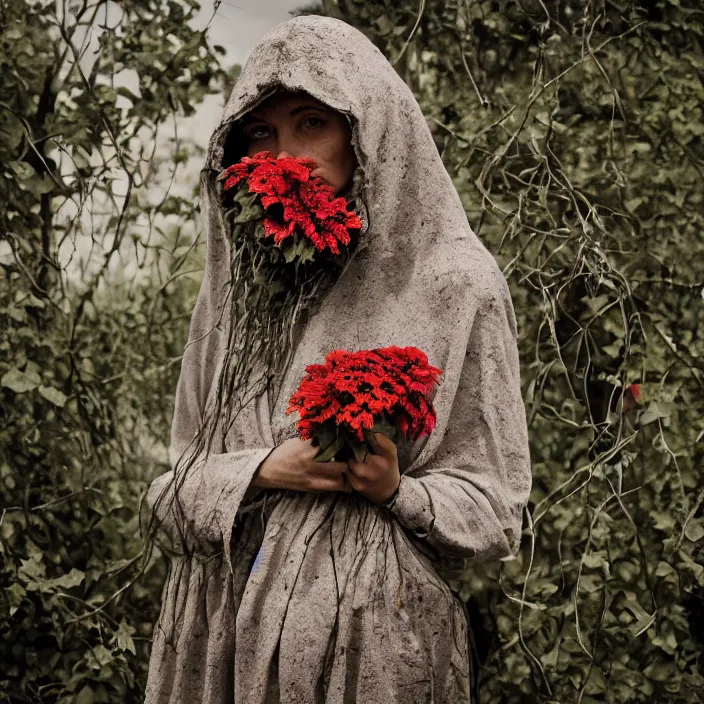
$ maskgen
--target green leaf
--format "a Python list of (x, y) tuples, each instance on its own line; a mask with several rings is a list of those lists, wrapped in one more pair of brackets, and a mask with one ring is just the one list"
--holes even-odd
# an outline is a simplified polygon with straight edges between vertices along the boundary
[(25, 590), (19, 583), (15, 582), (7, 588), (6, 593), (9, 604), (9, 615), (12, 616), (18, 609), (22, 601), (26, 594)]
[(316, 461), (326, 462), (332, 460), (339, 451), (344, 447), (345, 443), (344, 437), (340, 436), (324, 450), (314, 457)]
[(585, 690), (586, 693), (593, 695), (603, 693), (606, 687), (606, 683), (601, 670), (596, 664), (592, 669)]
[(295, 244), (289, 243), (285, 244), (282, 248), (282, 250), (286, 263), (289, 263), (295, 259), (296, 255), (296, 249)]
[(41, 385), (39, 388), (40, 395), (58, 407), (63, 407), (67, 401), (67, 396), (57, 389), (53, 387), (48, 387)]
[[(258, 201), (258, 194), (249, 192), (248, 188), (240, 188), (234, 196), (234, 202), (240, 206), (239, 212), (233, 221), (235, 224), (248, 222), (252, 220), (261, 220), (264, 213), (263, 209)], [(255, 237), (258, 231), (255, 228)]]
[(46, 306), (45, 302), (37, 297), (30, 293), (25, 297), (20, 300), (16, 300), (16, 303), (23, 305), (25, 307), (32, 307), (42, 309), (44, 309)]
[(704, 538), (704, 525), (702, 519), (696, 518), (689, 521), (685, 530), (685, 535), (691, 542), (697, 542)]
[(94, 694), (92, 689), (87, 685), (82, 688), (78, 694), (75, 699), (75, 704), (93, 704), (94, 700)]
[(27, 182), (27, 189), (36, 196), (40, 196), (53, 190), (55, 186), (54, 182), (45, 174), (42, 175)]
[(650, 679), (659, 682), (667, 682), (671, 680), (676, 671), (676, 666), (672, 665), (667, 665), (661, 662), (655, 661), (646, 667), (643, 671), (646, 676)]
[(21, 181), (26, 181), (36, 176), (36, 172), (32, 166), (26, 162), (22, 161), (16, 161), (9, 164), (9, 166), (16, 175), (17, 178)]
[(338, 427), (332, 422), (328, 421), (321, 426), (316, 434), (316, 438), (318, 441), (321, 448), (326, 449), (336, 441), (339, 435)]
[(600, 552), (594, 552), (583, 555), (582, 560), (585, 566), (592, 569), (596, 569), (601, 568), (605, 561), (605, 555)]
[(352, 450), (357, 462), (362, 463), (364, 462), (368, 453), (368, 448), (366, 442), (360, 442), (356, 435), (348, 430), (344, 428), (343, 433), (345, 441)]
[(398, 428), (388, 420), (389, 419), (385, 416), (381, 419), (376, 421), (372, 429), (374, 433), (382, 433), (396, 443), (399, 432)]
[(624, 603), (624, 608), (628, 609), (637, 620), (629, 626), (630, 630), (634, 636), (639, 635), (648, 627), (653, 623), (655, 616), (646, 611), (638, 602), (633, 599), (630, 599)]
[(255, 225), (253, 233), (254, 237), (258, 240), (260, 245), (265, 249), (270, 250), (274, 249), (276, 246), (273, 241), (273, 237), (268, 237), (262, 220)]
[(556, 644), (553, 648), (545, 652), (541, 656), (541, 661), (545, 667), (555, 667), (557, 663), (560, 649), (559, 644)]
[(80, 585), (83, 581), (85, 577), (85, 573), (75, 568), (72, 568), (69, 573), (57, 578), (39, 581), (39, 587), (41, 591), (54, 591), (68, 589)]
[(102, 667), (110, 663), (113, 659), (113, 655), (111, 651), (104, 646), (105, 645), (100, 644), (93, 648), (92, 652), (99, 666)]
[(136, 650), (132, 636), (135, 632), (135, 628), (130, 625), (122, 618), (117, 631), (117, 645), (120, 650), (130, 652), (134, 655), (136, 655)]
[(244, 208), (252, 206), (256, 202), (257, 198), (257, 194), (249, 191), (246, 187), (240, 187), (235, 195), (233, 200)]
[(16, 393), (23, 393), (35, 389), (39, 385), (41, 380), (36, 373), (24, 373), (13, 366), (5, 373), (0, 381), (1, 386), (9, 388)]
[(310, 262), (314, 261), (317, 251), (314, 245), (310, 241), (303, 237), (300, 237), (295, 246), (295, 253), (301, 263), (310, 261)]
[(36, 553), (28, 559), (22, 559), (18, 573), (21, 579), (27, 584), (34, 585), (45, 575), (45, 566), (41, 559), (41, 555)]
[(659, 419), (669, 418), (671, 412), (666, 404), (658, 402), (653, 402), (639, 415), (639, 421), (642, 426), (649, 424)]
[(253, 204), (242, 208), (239, 214), (235, 217), (234, 222), (237, 223), (244, 223), (253, 220), (260, 220), (263, 216), (263, 209), (258, 204)]
[(655, 572), (655, 575), (662, 578), (671, 576), (676, 577), (677, 574), (673, 567), (668, 563), (663, 561), (660, 561)]
[(13, 305), (10, 305), (2, 311), (8, 316), (17, 322), (21, 323), (27, 321), (27, 315), (25, 310), (17, 307)]

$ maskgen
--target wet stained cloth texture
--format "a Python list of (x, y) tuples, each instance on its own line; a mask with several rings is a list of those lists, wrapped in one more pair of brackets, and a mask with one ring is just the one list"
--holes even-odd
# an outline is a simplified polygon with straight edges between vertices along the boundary
[[(520, 388), (515, 317), (504, 276), (469, 226), (461, 203), (413, 95), (381, 53), (357, 30), (334, 19), (305, 15), (273, 28), (254, 49), (226, 106), (222, 122), (211, 139), (201, 185), (201, 205), (207, 237), (206, 271), (193, 315), (176, 395), (170, 452), (172, 468), (193, 437), (213, 399), (213, 389), (227, 336), (219, 324), (229, 273), (229, 246), (215, 176), (222, 166), (224, 143), (234, 123), (276, 90), (303, 90), (350, 118), (354, 148), (364, 177), (362, 195), (369, 223), (359, 237), (365, 241), (312, 316), (297, 328), (294, 354), (278, 388), (255, 397), (180, 484), (177, 503), (168, 501), (174, 490), (173, 470), (153, 482), (147, 498), (162, 522), (163, 541), (172, 538), (171, 568), (163, 590), (161, 615), (154, 632), (146, 699), (149, 704), (295, 704), (411, 704), (471, 702), (472, 659), (466, 609), (446, 580), (476, 563), (516, 554), (531, 480), (525, 413)], [(402, 476), (397, 500), (391, 509), (376, 506), (359, 494), (262, 491), (244, 503), (244, 496), (258, 467), (289, 432), (298, 415), (285, 415), (287, 401), (303, 379), (306, 364), (321, 363), (332, 349), (357, 350), (393, 345), (419, 347), (444, 373), (433, 401), (438, 423), (430, 438), (398, 450)], [(189, 550), (178, 550), (181, 534)]]

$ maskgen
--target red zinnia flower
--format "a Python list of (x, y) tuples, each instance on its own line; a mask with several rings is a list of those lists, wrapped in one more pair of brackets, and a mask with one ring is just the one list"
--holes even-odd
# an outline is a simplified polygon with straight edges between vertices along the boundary
[(307, 375), (289, 401), (288, 414), (297, 410), (301, 418), (298, 425), (300, 438), (305, 439), (315, 437), (324, 423), (331, 422), (335, 425), (345, 427), (363, 442), (365, 429), (372, 429), (376, 423), (388, 419), (408, 438), (415, 440), (423, 433), (431, 434), (434, 429), (436, 420), (435, 410), (427, 397), (432, 391), (442, 370), (430, 365), (426, 355), (419, 349), (412, 347), (392, 347), (354, 352), (335, 350), (328, 354), (324, 364), (313, 364), (306, 367)]
[(311, 173), (316, 165), (311, 159), (288, 157), (276, 158), (269, 152), (260, 152), (251, 157), (245, 157), (239, 162), (231, 166), (221, 174), (226, 191), (237, 188), (244, 188), (257, 195), (265, 211), (264, 228), (266, 236), (274, 237), (275, 244), (279, 245), (285, 240), (292, 237), (304, 237), (312, 243), (317, 251), (328, 249), (334, 254), (340, 254), (339, 244), (348, 245), (351, 240), (349, 231), (361, 228), (362, 224), (358, 216), (348, 210), (348, 205), (344, 198), (337, 197), (333, 189)]

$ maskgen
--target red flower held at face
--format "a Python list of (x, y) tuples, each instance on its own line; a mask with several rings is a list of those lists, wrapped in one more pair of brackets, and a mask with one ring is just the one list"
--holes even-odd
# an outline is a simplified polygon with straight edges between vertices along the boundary
[(353, 352), (335, 350), (328, 354), (324, 363), (306, 366), (307, 375), (290, 399), (287, 414), (298, 411), (301, 419), (298, 424), (299, 435), (303, 440), (318, 436), (323, 428), (332, 425), (347, 430), (359, 442), (364, 442), (364, 429), (372, 429), (389, 423), (415, 442), (422, 434), (431, 434), (435, 427), (436, 419), (435, 410), (428, 399), (442, 370), (430, 365), (426, 354), (414, 347), (391, 347)]
[(251, 157), (245, 157), (221, 174), (225, 190), (244, 188), (256, 195), (265, 211), (264, 228), (266, 236), (273, 236), (275, 244), (279, 245), (286, 239), (296, 235), (307, 238), (319, 252), (328, 248), (333, 254), (340, 254), (339, 244), (347, 245), (351, 242), (349, 230), (361, 228), (362, 222), (356, 214), (348, 210), (346, 199), (336, 196), (334, 190), (311, 172), (317, 166), (311, 159), (288, 157), (276, 158), (269, 152), (260, 152)]

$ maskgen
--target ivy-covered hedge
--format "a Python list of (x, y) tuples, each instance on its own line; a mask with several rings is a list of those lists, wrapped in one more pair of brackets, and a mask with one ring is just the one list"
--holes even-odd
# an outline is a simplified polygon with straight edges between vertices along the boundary
[[(703, 12), (697, 0), (583, 3), (541, 0), (325, 0), (323, 9), (360, 27), (381, 47), (416, 92), (475, 229), (499, 260), (510, 282), (520, 326), (524, 390), (530, 426), (535, 481), (521, 554), (516, 561), (472, 568), (456, 587), (469, 602), (482, 653), (482, 704), (633, 702), (688, 704), (704, 699), (702, 673), (704, 642), (704, 483), (701, 479), (704, 393), (702, 188)], [(170, 185), (193, 151), (168, 126), (223, 83), (213, 52), (188, 23), (196, 8), (194, 0), (68, 3), (71, 14), (61, 15), (53, 1), (21, 1), (0, 5), (0, 540), (0, 702), (119, 702), (140, 700), (164, 571), (163, 561), (143, 559), (138, 505), (149, 480), (164, 469), (172, 395), (197, 282), (193, 194)]]
[(704, 8), (697, 0), (605, 1), (578, 3), (573, 0), (325, 0), (323, 11), (356, 25), (378, 44), (416, 93), (476, 232), (497, 258), (509, 280), (519, 323), (524, 394), (530, 427), (534, 483), (521, 553), (517, 560), (468, 570), (458, 589), (470, 601), (484, 659), (481, 690), (483, 704), (629, 702), (687, 704), (704, 699), (704, 482), (701, 477), (704, 457), (704, 121)]
[(140, 503), (150, 479), (165, 470), (167, 440), (178, 368), (197, 285), (187, 274), (195, 267), (192, 188), (169, 189), (193, 150), (178, 139), (173, 119), (191, 113), (206, 94), (221, 89), (218, 61), (202, 34), (188, 26), (198, 7), (190, 0), (139, 0), (56, 3), (52, 0), (0, 2), (0, 455), (0, 702), (121, 703), (142, 701), (153, 624), (158, 615), (165, 561), (145, 558), (139, 522)]

